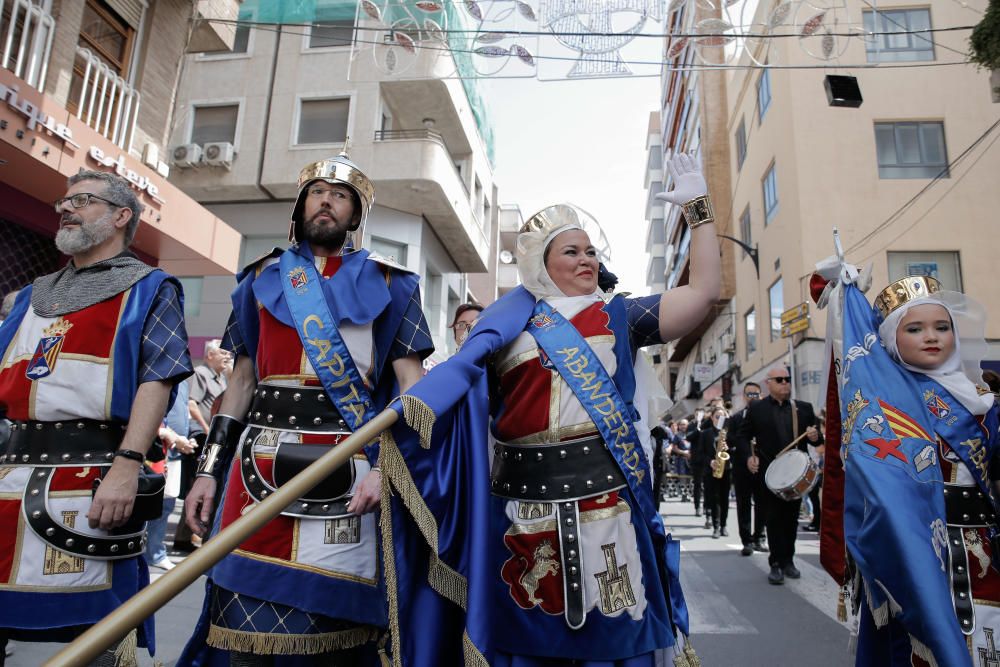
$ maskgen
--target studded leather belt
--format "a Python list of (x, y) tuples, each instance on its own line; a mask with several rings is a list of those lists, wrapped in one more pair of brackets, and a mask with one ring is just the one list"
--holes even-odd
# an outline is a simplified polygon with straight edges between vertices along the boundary
[(288, 386), (263, 383), (259, 385), (254, 394), (249, 420), (250, 424), (264, 428), (324, 433), (349, 431), (348, 426), (337, 409), (332, 403), (322, 387)]
[(950, 526), (979, 527), (985, 527), (995, 522), (994, 511), (991, 501), (977, 486), (961, 486), (945, 483), (943, 492), (946, 506), (946, 523)]
[(33, 421), (14, 422), (11, 427), (11, 435), (4, 453), (0, 455), (0, 465), (65, 466), (110, 465), (115, 450), (119, 447), (126, 428), (125, 423), (88, 420), (70, 420), (53, 422)]
[(586, 618), (579, 529), (580, 520), (577, 500), (599, 495), (625, 487), (626, 479), (600, 436), (545, 445), (517, 445), (497, 443), (494, 450), (491, 485), (493, 494), (505, 498), (529, 502), (555, 503), (559, 551), (565, 598), (564, 620), (571, 629), (582, 628)]
[(494, 495), (517, 500), (539, 502), (562, 502), (595, 496), (624, 487), (626, 480), (613, 456), (599, 436), (545, 445), (520, 445), (497, 443), (494, 449), (491, 484)]

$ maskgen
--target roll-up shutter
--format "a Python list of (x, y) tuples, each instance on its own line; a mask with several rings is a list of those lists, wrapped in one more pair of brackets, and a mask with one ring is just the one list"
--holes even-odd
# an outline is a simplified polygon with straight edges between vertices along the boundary
[(115, 12), (132, 28), (138, 32), (144, 4), (141, 0), (105, 0), (108, 6)]

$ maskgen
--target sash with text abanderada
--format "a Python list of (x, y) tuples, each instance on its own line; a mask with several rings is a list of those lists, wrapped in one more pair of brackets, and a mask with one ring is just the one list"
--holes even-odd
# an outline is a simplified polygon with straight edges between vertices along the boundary
[(893, 631), (859, 634), (857, 664), (878, 664), (886, 641), (906, 631), (917, 654), (930, 652), (938, 665), (969, 665), (970, 654), (955, 613), (947, 570), (950, 560), (945, 515), (944, 482), (930, 415), (924, 404), (918, 376), (895, 362), (878, 340), (879, 317), (855, 285), (843, 285), (843, 362), (838, 371), (842, 383), (840, 396), (845, 478), (844, 497), (844, 532), (847, 548), (864, 582), (863, 598), (878, 629), (897, 623), (904, 627)]
[[(539, 300), (525, 329), (535, 340), (539, 347), (585, 409), (604, 440), (625, 477), (656, 548), (659, 570), (665, 588), (672, 596), (681, 594), (679, 585), (667, 587), (672, 576), (671, 568), (666, 565), (668, 557), (666, 531), (653, 499), (649, 465), (643, 450), (633, 423), (633, 408), (623, 399), (611, 377), (587, 342), (575, 327), (543, 300)], [(606, 306), (612, 321), (625, 321), (624, 299), (618, 295)], [(688, 634), (688, 618), (673, 618), (674, 623), (683, 633)], [(686, 607), (675, 600), (673, 608), (678, 611)], [(620, 317), (615, 317), (614, 309), (621, 309)]]
[(305, 352), (324, 389), (352, 430), (356, 430), (375, 415), (374, 405), (350, 353), (339, 332), (337, 325), (338, 320), (331, 311), (331, 305), (327, 300), (321, 287), (321, 280), (313, 262), (287, 249), (279, 259), (284, 296)]

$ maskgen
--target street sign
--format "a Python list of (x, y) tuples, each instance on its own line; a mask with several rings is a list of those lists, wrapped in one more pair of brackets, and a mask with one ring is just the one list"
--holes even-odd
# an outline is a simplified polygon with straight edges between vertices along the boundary
[(693, 373), (693, 378), (695, 382), (704, 383), (712, 380), (712, 364), (694, 364)]
[(810, 320), (807, 315), (807, 317), (795, 320), (787, 324), (782, 324), (781, 331), (781, 337), (786, 338), (798, 333), (805, 331), (809, 328)]
[(786, 325), (800, 319), (809, 317), (809, 306), (808, 302), (803, 302), (794, 307), (784, 311), (781, 315), (781, 324)]

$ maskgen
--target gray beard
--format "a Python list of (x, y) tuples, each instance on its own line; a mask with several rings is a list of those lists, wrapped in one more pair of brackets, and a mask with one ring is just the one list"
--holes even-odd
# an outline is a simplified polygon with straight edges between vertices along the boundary
[(55, 245), (60, 252), (67, 255), (74, 255), (85, 252), (102, 243), (112, 236), (115, 231), (114, 225), (109, 222), (113, 214), (109, 213), (94, 222), (81, 224), (78, 228), (74, 229), (63, 227), (58, 231), (55, 240)]

